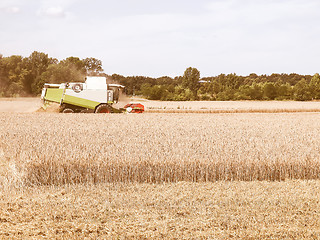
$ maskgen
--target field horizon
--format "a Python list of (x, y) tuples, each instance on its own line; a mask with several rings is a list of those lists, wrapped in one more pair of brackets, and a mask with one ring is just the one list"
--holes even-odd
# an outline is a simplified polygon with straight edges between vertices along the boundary
[[(275, 101), (277, 100), (269, 101), (246, 100), (234, 101), (167, 101), (149, 100), (136, 96), (134, 97), (126, 97), (117, 104), (115, 104), (116, 108), (122, 107), (130, 102), (134, 103), (139, 102), (145, 106), (145, 111), (149, 113), (260, 113), (303, 112), (320, 112), (320, 101)], [(20, 113), (44, 111), (42, 108), (43, 103), (39, 97), (18, 97), (16, 98), (0, 98), (0, 112), (9, 112)], [(48, 112), (58, 112), (54, 103), (54, 107), (49, 108)]]

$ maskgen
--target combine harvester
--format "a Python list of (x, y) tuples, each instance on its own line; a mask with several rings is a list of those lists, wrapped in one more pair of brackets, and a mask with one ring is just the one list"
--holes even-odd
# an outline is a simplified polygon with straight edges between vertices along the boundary
[(123, 90), (124, 86), (117, 84), (106, 84), (106, 77), (86, 77), (86, 81), (84, 83), (80, 82), (74, 82), (58, 84), (44, 84), (44, 88), (42, 90), (41, 98), (44, 102), (44, 110), (51, 102), (59, 103), (60, 107), (59, 112), (66, 113), (77, 113), (81, 112), (98, 113), (110, 113), (133, 112), (142, 113), (144, 110), (144, 106), (140, 104), (128, 104), (122, 108), (116, 108), (111, 105), (118, 103), (121, 90)]

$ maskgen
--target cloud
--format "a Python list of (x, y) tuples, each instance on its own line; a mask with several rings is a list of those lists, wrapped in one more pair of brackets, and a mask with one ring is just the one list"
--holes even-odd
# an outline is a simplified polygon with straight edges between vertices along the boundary
[(21, 11), (19, 7), (0, 7), (0, 12), (2, 12), (10, 14), (16, 14), (20, 12)]
[(16, 14), (20, 12), (20, 8), (18, 7), (7, 7), (5, 10), (7, 13)]
[(72, 11), (72, 6), (76, 4), (79, 0), (54, 0), (56, 1), (48, 0), (40, 0), (38, 8), (37, 15), (42, 17), (57, 18), (64, 18), (69, 16), (72, 15), (70, 11)]
[(59, 18), (63, 18), (65, 17), (67, 13), (66, 12), (62, 7), (58, 6), (56, 7), (52, 7), (42, 8), (38, 11), (38, 15), (41, 16), (48, 17)]
[(3, 9), (8, 8), (12, 6), (16, 6), (19, 5), (20, 2), (16, 0), (11, 0), (13, 1), (9, 0), (1, 0), (0, 3), (0, 8)]

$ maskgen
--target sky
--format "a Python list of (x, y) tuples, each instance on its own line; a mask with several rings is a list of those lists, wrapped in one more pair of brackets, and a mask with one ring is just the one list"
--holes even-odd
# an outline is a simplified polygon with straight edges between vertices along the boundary
[(34, 51), (45, 52), (51, 57), (61, 60), (71, 56), (81, 58), (93, 57), (102, 60), (104, 72), (111, 75), (115, 73), (126, 76), (145, 76), (154, 77), (169, 76), (173, 77), (182, 75), (186, 68), (195, 66), (200, 72), (202, 77), (206, 77), (232, 73), (245, 76), (251, 73), (262, 74), (283, 73), (314, 74), (320, 72), (320, 0), (160, 0), (22, 0), (0, 0), (0, 53), (4, 56), (19, 55), (27, 57)]

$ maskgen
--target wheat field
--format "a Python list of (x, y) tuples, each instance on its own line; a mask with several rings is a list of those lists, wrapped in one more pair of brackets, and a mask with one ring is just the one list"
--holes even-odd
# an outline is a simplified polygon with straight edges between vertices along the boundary
[(320, 179), (320, 173), (320, 117), (320, 113), (244, 114), (144, 114), (140, 115), (120, 114), (109, 115), (79, 114), (64, 115), (51, 113), (15, 114), (2, 113), (0, 117), (1, 124), (0, 129), (0, 156), (4, 171), (0, 176), (0, 185), (54, 185), (84, 183), (127, 182), (157, 183), (182, 181), (203, 182), (223, 180), (252, 181), (256, 180), (279, 181), (287, 179)]
[(63, 114), (43, 112), (26, 113), (2, 112), (0, 119), (0, 239), (220, 239), (320, 239), (320, 233), (320, 136), (320, 113), (315, 112), (275, 113), (218, 113), (214, 114), (198, 113), (92, 114)]
[(28, 188), (18, 191), (7, 191), (0, 195), (0, 239), (196, 239), (320, 239), (320, 181), (279, 181), (278, 182), (256, 181), (245, 182), (241, 181), (223, 181), (203, 183), (183, 182), (175, 183), (153, 184), (135, 183), (100, 184), (88, 185), (82, 184), (58, 186), (44, 186)]

